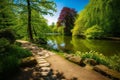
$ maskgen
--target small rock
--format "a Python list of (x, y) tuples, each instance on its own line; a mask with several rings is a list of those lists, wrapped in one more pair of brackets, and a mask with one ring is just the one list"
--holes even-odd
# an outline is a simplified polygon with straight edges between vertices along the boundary
[(38, 61), (38, 64), (47, 63), (47, 61)]
[(49, 54), (47, 53), (46, 52), (45, 57), (49, 57)]
[(79, 64), (82, 59), (82, 58), (75, 56), (69, 58), (67, 59), (75, 63)]
[(97, 63), (94, 59), (90, 59), (88, 58), (84, 60), (84, 61), (85, 64), (89, 64), (93, 66), (97, 65)]
[(48, 76), (49, 72), (41, 72), (41, 76), (44, 77)]
[(33, 57), (28, 57), (23, 59), (22, 58), (21, 65), (22, 67), (26, 67), (36, 65), (37, 63), (36, 59)]
[(74, 56), (71, 54), (65, 54), (65, 58), (68, 59)]
[(45, 55), (41, 52), (36, 53), (41, 56), (43, 56)]
[(37, 59), (37, 61), (47, 61), (44, 59)]
[(39, 59), (45, 59), (47, 57), (43, 56), (40, 56), (35, 58)]
[(107, 67), (103, 65), (96, 65), (93, 69), (98, 72), (99, 72), (104, 75), (110, 76), (110, 78), (113, 78), (115, 80), (120, 80), (120, 73), (111, 69), (110, 69)]
[(41, 67), (49, 67), (50, 65), (50, 63), (43, 63), (38, 65)]
[(94, 67), (88, 64), (84, 67), (87, 69), (90, 70), (94, 69), (92, 68)]
[(57, 76), (56, 75), (52, 75), (52, 78), (56, 80), (57, 78)]
[(49, 67), (43, 67), (40, 69), (44, 72), (47, 72), (51, 70), (51, 68)]

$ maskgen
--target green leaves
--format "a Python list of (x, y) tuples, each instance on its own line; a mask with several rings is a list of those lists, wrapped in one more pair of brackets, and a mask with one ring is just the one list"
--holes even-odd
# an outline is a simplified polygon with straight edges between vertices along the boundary
[(103, 31), (100, 26), (96, 25), (94, 25), (94, 26), (87, 29), (84, 34), (85, 34), (87, 38), (90, 38), (97, 39), (95, 38), (100, 39), (102, 37), (104, 32)]
[[(92, 33), (97, 35), (99, 34), (104, 37), (105, 36), (109, 37), (110, 36), (119, 36), (120, 34), (120, 14), (119, 16), (120, 12), (120, 5), (117, 4), (120, 3), (120, 1), (118, 0), (90, 0), (89, 4), (86, 6), (84, 10), (79, 13), (79, 17), (77, 19), (75, 23), (75, 26), (73, 30), (72, 31), (73, 35), (81, 35), (81, 33), (92, 31)], [(98, 28), (99, 26), (101, 31), (100, 34), (98, 29), (98, 33), (96, 29), (96, 31), (91, 30), (91, 27), (96, 26), (94, 25), (98, 25)], [(91, 35), (91, 37), (93, 36), (94, 38), (94, 35)], [(86, 33), (85, 35), (87, 36)], [(104, 35), (103, 33), (104, 31)]]

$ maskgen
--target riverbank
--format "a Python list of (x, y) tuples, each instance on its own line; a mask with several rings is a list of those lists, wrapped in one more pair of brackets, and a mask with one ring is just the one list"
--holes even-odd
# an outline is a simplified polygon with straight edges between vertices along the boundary
[(67, 36), (49, 36), (45, 37), (47, 38), (47, 47), (51, 49), (57, 50), (62, 52), (71, 53), (75, 53), (77, 51), (84, 52), (88, 52), (92, 50), (95, 51), (99, 52), (106, 56), (111, 56), (118, 55), (120, 52), (120, 48), (119, 50), (120, 45), (120, 41), (118, 40), (119, 41), (113, 40), (101, 40), (87, 39), (83, 39), (75, 37)]
[[(27, 79), (31, 77), (28, 77), (32, 75), (33, 78), (31, 79), (36, 80), (35, 78), (37, 74), (38, 75), (40, 76), (37, 76), (37, 80), (38, 78), (41, 79), (46, 80), (46, 78), (49, 78), (49, 80), (57, 80), (58, 77), (59, 80), (65, 79), (63, 80), (90, 80), (88, 79), (95, 80), (110, 80), (110, 79), (100, 74), (93, 70), (87, 68), (87, 69), (83, 67), (80, 67), (80, 66), (70, 62), (56, 54), (53, 54), (55, 53), (49, 51), (42, 48), (38, 48), (35, 44), (28, 43), (28, 44), (27, 46), (26, 42), (22, 41), (23, 45), (24, 44), (23, 48), (27, 48), (32, 51), (33, 54), (35, 58), (38, 63), (37, 65), (32, 68), (27, 67), (27, 69), (21, 69), (24, 70), (23, 73), (24, 74), (25, 70), (30, 69), (31, 73), (32, 74), (27, 75)], [(49, 74), (47, 74), (44, 76), (41, 75), (42, 69), (41, 71), (42, 67), (40, 67), (41, 63), (40, 65), (41, 62), (43, 66), (44, 63), (44, 67), (49, 67), (50, 69), (50, 73), (49, 70), (46, 70), (42, 71), (46, 73), (48, 71)], [(24, 78), (21, 80), (25, 80), (24, 77), (26, 76), (24, 75), (19, 75), (19, 78), (22, 77), (20, 78)], [(15, 80), (19, 80), (21, 79), (16, 78), (18, 79), (13, 79)], [(34, 70), (37, 68), (39, 70)], [(54, 76), (55, 79), (52, 79), (53, 77)], [(21, 42), (20, 40), (19, 42)], [(57, 75), (56, 73), (57, 71)], [(35, 74), (36, 72), (36, 75)], [(50, 74), (51, 73), (53, 74)]]

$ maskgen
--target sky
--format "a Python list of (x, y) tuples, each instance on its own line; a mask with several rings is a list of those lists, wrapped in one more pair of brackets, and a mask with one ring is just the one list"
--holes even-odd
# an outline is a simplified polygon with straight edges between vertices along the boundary
[(48, 15), (44, 16), (48, 21), (49, 26), (52, 22), (56, 23), (58, 19), (60, 13), (63, 7), (75, 8), (74, 9), (79, 13), (83, 8), (84, 10), (84, 7), (88, 4), (89, 0), (54, 0), (57, 6), (57, 12), (53, 13), (55, 15), (53, 16)]

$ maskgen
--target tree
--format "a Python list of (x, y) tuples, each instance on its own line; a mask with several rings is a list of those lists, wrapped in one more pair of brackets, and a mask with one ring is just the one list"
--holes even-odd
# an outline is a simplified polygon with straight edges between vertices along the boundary
[(70, 35), (71, 33), (71, 29), (73, 28), (75, 19), (76, 19), (77, 13), (75, 10), (76, 9), (67, 8), (69, 7), (64, 7), (61, 11), (60, 15), (58, 19), (57, 25), (58, 27), (61, 26), (65, 26), (64, 31), (65, 34)]
[[(90, 0), (89, 4), (86, 6), (84, 10), (79, 13), (79, 17), (77, 19), (75, 23), (75, 26), (73, 30), (72, 31), (73, 35), (81, 35), (82, 33), (84, 34), (87, 30), (87, 34), (89, 30), (97, 32), (98, 31), (92, 30), (90, 29), (94, 29), (90, 27), (93, 27), (97, 25), (97, 27), (101, 27), (100, 28), (95, 30), (100, 30), (98, 29), (102, 30), (101, 33), (98, 34), (102, 34), (100, 35), (104, 37), (107, 36), (105, 37), (112, 36), (120, 36), (120, 14), (119, 16), (120, 12), (120, 4), (119, 6), (120, 0)], [(95, 32), (91, 32), (89, 33), (93, 33)]]
[[(42, 36), (41, 34), (49, 32), (50, 30), (48, 26), (47, 21), (42, 15), (43, 14), (41, 14), (34, 10), (31, 11), (32, 15), (31, 13), (32, 20), (31, 18), (31, 24), (33, 32), (33, 37), (39, 37), (37, 36), (41, 37), (39, 36), (43, 37)], [(17, 38), (22, 38), (20, 37), (27, 38), (25, 37), (29, 34), (26, 33), (27, 29), (27, 26), (26, 28), (28, 21), (26, 20), (27, 18), (27, 14), (23, 13), (25, 14), (19, 15), (18, 16), (17, 25), (12, 28), (17, 32), (17, 34), (20, 36)]]
[(9, 28), (9, 27), (14, 25), (15, 23), (15, 18), (14, 17), (15, 15), (13, 11), (11, 5), (10, 7), (10, 2), (7, 0), (0, 0), (0, 29), (5, 28)]
[(26, 6), (27, 8), (28, 21), (27, 25), (28, 24), (27, 30), (29, 39), (31, 40), (29, 41), (33, 41), (33, 27), (31, 25), (31, 18), (32, 20), (31, 15), (31, 11), (34, 10), (41, 13), (41, 14), (45, 14), (45, 15), (49, 14), (52, 15), (52, 11), (56, 11), (55, 7), (56, 7), (55, 3), (53, 1), (45, 0), (13, 0), (15, 5), (21, 8), (18, 10), (22, 13), (24, 13), (26, 10)]

